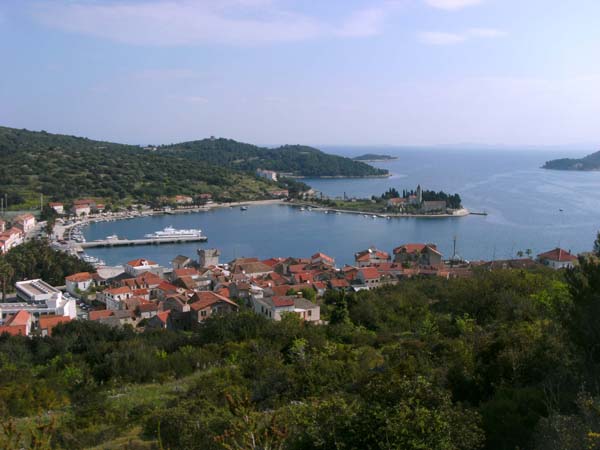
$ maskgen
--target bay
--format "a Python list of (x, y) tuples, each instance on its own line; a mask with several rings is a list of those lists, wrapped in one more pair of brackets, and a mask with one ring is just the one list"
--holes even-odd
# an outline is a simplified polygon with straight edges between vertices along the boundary
[(84, 230), (87, 240), (101, 239), (113, 234), (129, 238), (137, 238), (171, 225), (177, 228), (201, 228), (209, 240), (204, 244), (184, 244), (104, 249), (90, 249), (88, 253), (103, 259), (109, 264), (119, 264), (138, 257), (145, 257), (166, 265), (178, 254), (194, 256), (198, 247), (215, 247), (221, 249), (223, 262), (242, 256), (265, 258), (276, 256), (309, 256), (319, 250), (336, 258), (337, 264), (352, 263), (354, 253), (373, 245), (388, 251), (400, 244), (411, 242), (432, 242), (438, 244), (445, 256), (451, 256), (455, 237), (459, 256), (470, 260), (511, 258), (520, 250), (530, 249), (537, 253), (559, 246), (577, 252), (590, 250), (600, 225), (600, 173), (548, 171), (539, 168), (545, 161), (566, 155), (564, 151), (532, 151), (382, 148), (359, 149), (328, 148), (333, 154), (356, 155), (368, 152), (385, 153), (397, 156), (397, 160), (372, 164), (390, 170), (392, 176), (388, 178), (360, 179), (305, 179), (307, 183), (327, 195), (364, 197), (381, 194), (389, 188), (414, 189), (418, 183), (424, 188), (460, 194), (466, 207), (473, 211), (486, 211), (489, 216), (471, 216), (463, 218), (426, 219), (406, 218), (389, 220), (366, 218), (362, 216), (325, 214), (321, 212), (303, 212), (288, 206), (257, 206), (241, 212), (238, 208), (227, 208), (192, 214), (148, 217), (123, 221), (92, 224)]

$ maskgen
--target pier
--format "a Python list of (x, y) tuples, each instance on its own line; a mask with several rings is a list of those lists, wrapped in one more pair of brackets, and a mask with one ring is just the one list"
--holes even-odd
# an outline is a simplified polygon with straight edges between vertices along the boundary
[(205, 236), (201, 236), (197, 237), (180, 237), (158, 238), (128, 239), (112, 239), (98, 240), (71, 244), (74, 246), (80, 247), (82, 249), (90, 248), (107, 247), (130, 246), (140, 246), (151, 245), (172, 244), (200, 242), (205, 242), (209, 239)]

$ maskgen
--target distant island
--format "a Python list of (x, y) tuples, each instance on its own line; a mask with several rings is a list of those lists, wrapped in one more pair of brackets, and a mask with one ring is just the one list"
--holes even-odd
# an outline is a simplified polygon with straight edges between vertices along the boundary
[(386, 161), (399, 159), (397, 157), (389, 155), (377, 154), (376, 154), (369, 153), (352, 158), (355, 161), (367, 162), (371, 162)]
[(571, 158), (565, 158), (547, 161), (542, 168), (546, 169), (555, 170), (582, 171), (595, 171), (600, 170), (600, 151), (599, 151), (579, 159)]

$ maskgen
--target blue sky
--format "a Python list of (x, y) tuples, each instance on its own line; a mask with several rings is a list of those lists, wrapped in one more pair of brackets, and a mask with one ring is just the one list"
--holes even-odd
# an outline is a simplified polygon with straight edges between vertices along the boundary
[(138, 144), (168, 143), (217, 135), (260, 144), (306, 143), (316, 145), (424, 145), (472, 143), (495, 145), (595, 145), (600, 143), (600, 25), (600, 2), (596, 0), (165, 0), (1, 0), (0, 5), (0, 121), (2, 125), (64, 133)]

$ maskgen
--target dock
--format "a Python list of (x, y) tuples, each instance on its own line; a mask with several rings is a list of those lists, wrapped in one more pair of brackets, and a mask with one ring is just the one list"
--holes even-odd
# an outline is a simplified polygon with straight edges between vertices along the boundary
[(82, 249), (90, 248), (109, 247), (132, 246), (158, 245), (165, 244), (177, 244), (184, 243), (205, 242), (209, 239), (205, 236), (200, 236), (198, 237), (180, 237), (158, 238), (128, 239), (116, 239), (98, 240), (78, 243), (74, 244)]

